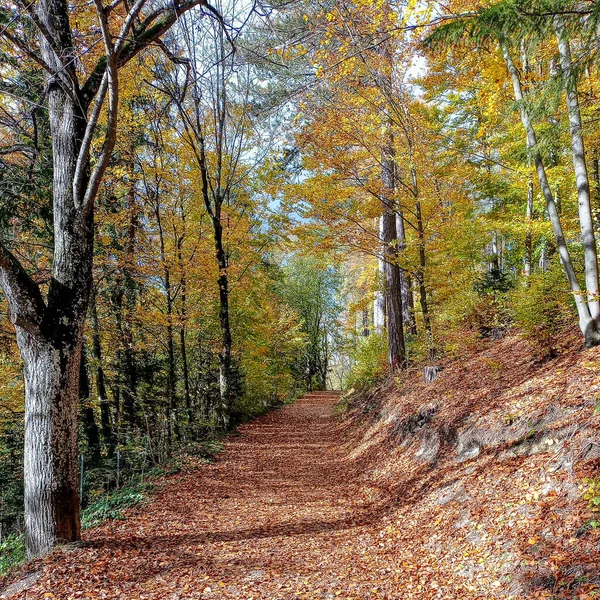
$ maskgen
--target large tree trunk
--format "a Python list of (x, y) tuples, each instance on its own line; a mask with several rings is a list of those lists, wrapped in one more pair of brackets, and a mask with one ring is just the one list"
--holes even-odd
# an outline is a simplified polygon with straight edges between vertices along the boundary
[(392, 372), (405, 368), (407, 364), (404, 335), (402, 297), (401, 272), (398, 263), (398, 238), (396, 226), (396, 214), (392, 198), (395, 191), (395, 171), (394, 142), (392, 132), (388, 131), (387, 137), (382, 153), (382, 171), (381, 175), (384, 193), (382, 223), (386, 278), (385, 285), (385, 291), (387, 315), (387, 324), (390, 368)]
[[(41, 554), (58, 543), (80, 540), (77, 436), (78, 390), (83, 329), (91, 284), (93, 236), (92, 213), (81, 210), (84, 197), (74, 197), (73, 185), (79, 151), (87, 123), (86, 115), (80, 101), (68, 91), (69, 82), (56, 80), (48, 83), (48, 104), (53, 156), (54, 254), (51, 280), (44, 310), (36, 327), (22, 327), (17, 320), (17, 340), (24, 363), (25, 389), (25, 442), (24, 465), (26, 546), (29, 558)], [(65, 50), (65, 55), (59, 58), (44, 37), (40, 35), (42, 55), (47, 64), (64, 75), (64, 79), (76, 77), (73, 65), (65, 69), (63, 62), (72, 48), (66, 3), (60, 0), (39, 0), (36, 11), (39, 19)]]
[(519, 73), (511, 57), (508, 47), (505, 43), (501, 43), (502, 52), (512, 81), (515, 98), (519, 106), (521, 119), (526, 135), (528, 150), (532, 155), (538, 178), (546, 203), (547, 210), (552, 226), (557, 249), (575, 301), (579, 319), (579, 326), (588, 347), (600, 344), (600, 332), (596, 323), (591, 314), (587, 303), (578, 281), (571, 259), (562, 228), (554, 197), (546, 173), (544, 163), (537, 144), (537, 137), (526, 106)]
[(66, 344), (21, 331), (17, 334), (24, 363), (26, 402), (24, 460), (25, 482), (25, 517), (27, 553), (30, 558), (44, 553), (57, 544), (80, 539), (80, 527), (78, 481), (77, 424), (78, 390), (83, 319), (73, 324), (74, 335)]
[(397, 240), (395, 212), (385, 211), (383, 215), (384, 227), (384, 238), (386, 262), (385, 266), (386, 278), (385, 291), (387, 315), (387, 325), (389, 352), (389, 361), (392, 372), (405, 368), (406, 364), (406, 357), (403, 322), (401, 278), (400, 269), (397, 263), (397, 254), (395, 246)]

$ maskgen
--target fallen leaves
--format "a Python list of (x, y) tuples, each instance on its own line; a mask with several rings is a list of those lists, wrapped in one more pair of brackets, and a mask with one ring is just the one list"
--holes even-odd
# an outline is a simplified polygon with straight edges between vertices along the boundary
[[(503, 456), (509, 441), (494, 442), (468, 461), (457, 461), (454, 444), (442, 444), (434, 464), (415, 458), (415, 447), (423, 441), (418, 435), (396, 444), (388, 436), (396, 413), (401, 418), (438, 396), (441, 407), (424, 434), (455, 423), (457, 434), (470, 427), (515, 429), (524, 418), (539, 420), (537, 427), (572, 426), (582, 420), (581, 397), (577, 398), (577, 410), (570, 410), (572, 391), (598, 391), (598, 370), (577, 369), (578, 353), (567, 354), (553, 365), (532, 366), (521, 342), (507, 340), (486, 352), (503, 366), (500, 378), (482, 378), (474, 361), (448, 367), (439, 381), (425, 389), (417, 375), (406, 382), (403, 396), (388, 387), (381, 392), (384, 420), (372, 413), (367, 421), (334, 417), (335, 395), (316, 394), (240, 428), (239, 435), (231, 438), (220, 460), (166, 479), (152, 502), (128, 513), (127, 521), (106, 525), (86, 533), (86, 548), (72, 552), (58, 552), (35, 566), (42, 571), (32, 588), (13, 598), (156, 600), (337, 600), (405, 600), (523, 598), (592, 598), (598, 595), (598, 530), (576, 537), (588, 510), (569, 470), (548, 470), (546, 463), (558, 444), (542, 443), (545, 452)], [(569, 452), (579, 441), (573, 434), (560, 452)], [(505, 419), (505, 414), (526, 415)]]

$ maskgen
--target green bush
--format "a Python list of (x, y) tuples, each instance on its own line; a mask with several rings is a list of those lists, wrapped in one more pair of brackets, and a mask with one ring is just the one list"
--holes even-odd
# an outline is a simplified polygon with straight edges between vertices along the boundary
[(351, 388), (360, 389), (365, 387), (384, 376), (386, 371), (388, 348), (386, 336), (379, 333), (375, 333), (369, 336), (358, 338), (357, 342), (350, 353), (351, 369), (346, 382), (346, 387)]
[(515, 323), (522, 333), (533, 345), (540, 358), (556, 357), (558, 336), (573, 320), (572, 298), (567, 288), (565, 276), (561, 266), (558, 261), (554, 261), (546, 272), (537, 273), (530, 276), (525, 286), (513, 293), (511, 299), (512, 312)]
[(25, 552), (24, 539), (23, 535), (10, 535), (0, 540), (0, 576), (5, 575), (11, 567), (21, 564), (25, 559)]

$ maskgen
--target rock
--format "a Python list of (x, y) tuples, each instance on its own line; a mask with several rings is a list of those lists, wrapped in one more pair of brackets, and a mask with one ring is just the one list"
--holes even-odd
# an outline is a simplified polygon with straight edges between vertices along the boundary
[(12, 584), (7, 587), (4, 591), (0, 593), (0, 599), (7, 599), (17, 594), (27, 590), (33, 586), (40, 577), (40, 572), (34, 572), (19, 581)]
[(439, 374), (444, 368), (441, 366), (430, 366), (424, 368), (424, 375), (425, 383), (428, 384), (434, 381), (438, 378)]

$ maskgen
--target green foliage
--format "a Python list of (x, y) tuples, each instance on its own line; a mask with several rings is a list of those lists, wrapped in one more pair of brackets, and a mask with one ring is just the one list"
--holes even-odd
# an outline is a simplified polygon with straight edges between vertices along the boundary
[(327, 376), (336, 341), (335, 337), (338, 327), (338, 320), (341, 310), (338, 297), (342, 281), (341, 275), (336, 265), (327, 260), (309, 256), (293, 255), (283, 267), (284, 278), (279, 285), (278, 293), (283, 301), (299, 315), (302, 333), (305, 339), (304, 347), (295, 360), (292, 368), (295, 378), (299, 381), (304, 380), (306, 389), (325, 389), (327, 384)]
[(119, 520), (124, 519), (122, 511), (128, 508), (141, 503), (145, 501), (149, 492), (154, 486), (148, 482), (136, 482), (127, 485), (120, 489), (108, 494), (100, 498), (85, 509), (82, 513), (82, 527), (87, 528), (95, 527), (107, 520)]
[(185, 453), (189, 455), (200, 459), (208, 463), (213, 461), (217, 455), (222, 451), (224, 444), (223, 439), (219, 438), (214, 438), (192, 444), (186, 448)]
[(9, 569), (22, 563), (25, 559), (25, 554), (24, 535), (10, 535), (0, 540), (0, 576), (5, 575)]
[(480, 296), (484, 296), (492, 294), (502, 294), (507, 292), (514, 287), (514, 279), (505, 271), (496, 267), (475, 278), (474, 289)]
[[(600, 511), (600, 478), (594, 477), (596, 478), (584, 478), (583, 482), (587, 487), (583, 495), (584, 499), (588, 501), (588, 507), (594, 512)], [(600, 521), (594, 519), (588, 522), (588, 525), (594, 528), (600, 527)]]
[(512, 311), (515, 323), (524, 335), (540, 353), (542, 358), (555, 356), (557, 351), (557, 336), (573, 319), (572, 301), (570, 295), (566, 290), (565, 277), (560, 264), (556, 261), (551, 264), (548, 271), (534, 274), (528, 279), (527, 286), (515, 291), (512, 295), (511, 300)]
[(473, 288), (479, 299), (473, 306), (471, 311), (466, 318), (467, 325), (482, 337), (496, 339), (502, 336), (511, 323), (511, 315), (509, 310), (507, 294), (514, 286), (514, 279), (509, 273), (496, 267), (489, 270), (475, 278)]
[(347, 379), (345, 387), (350, 388), (361, 389), (368, 386), (385, 375), (386, 369), (388, 348), (386, 335), (375, 333), (369, 336), (358, 338), (356, 344), (350, 353), (352, 367), (349, 375)]

